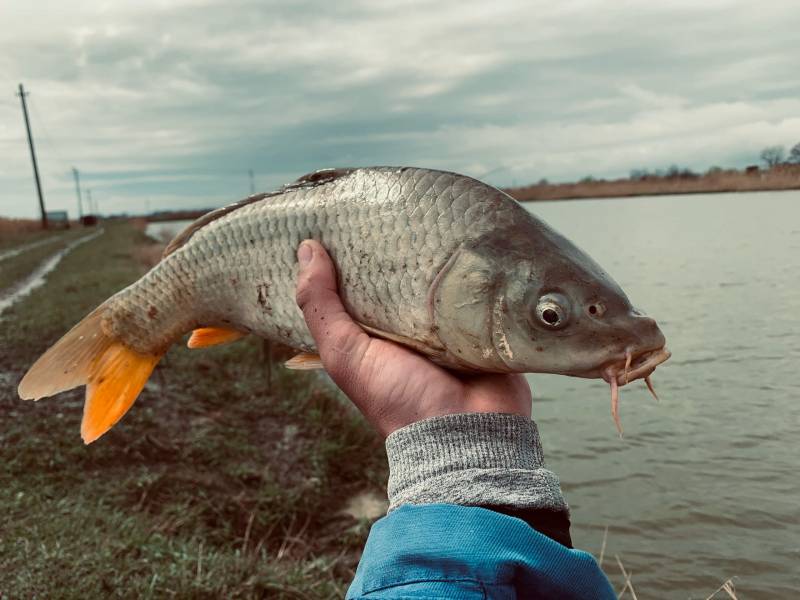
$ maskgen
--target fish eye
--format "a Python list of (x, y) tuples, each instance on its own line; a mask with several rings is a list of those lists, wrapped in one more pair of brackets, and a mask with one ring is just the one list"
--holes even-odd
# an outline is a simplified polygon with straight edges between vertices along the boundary
[(554, 329), (559, 328), (566, 324), (568, 313), (568, 301), (560, 294), (551, 293), (541, 297), (536, 307), (536, 315), (541, 322), (548, 327)]

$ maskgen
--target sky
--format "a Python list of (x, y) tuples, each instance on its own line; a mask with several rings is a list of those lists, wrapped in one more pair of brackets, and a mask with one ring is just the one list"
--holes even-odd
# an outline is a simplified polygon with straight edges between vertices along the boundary
[(331, 166), (412, 165), (458, 171), (499, 186), (520, 185), (540, 180), (567, 181), (587, 176), (620, 177), (637, 168), (741, 166), (757, 163), (760, 150), (769, 145), (791, 146), (800, 141), (800, 13), (795, 0), (754, 3), (749, 0), (664, 1), (515, 0), (359, 1), (149, 0), (125, 1), (0, 0), (0, 216), (37, 217), (38, 209), (17, 86), (25, 84), (47, 208), (78, 212), (71, 167), (76, 167), (102, 213), (216, 207), (249, 195), (251, 169), (256, 191), (268, 191), (307, 172)]

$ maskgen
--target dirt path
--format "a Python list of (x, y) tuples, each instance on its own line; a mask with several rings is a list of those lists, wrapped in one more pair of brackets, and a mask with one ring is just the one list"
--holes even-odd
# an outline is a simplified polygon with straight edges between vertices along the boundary
[[(99, 236), (104, 232), (102, 228), (85, 236), (76, 239), (49, 257), (25, 278), (19, 281), (8, 289), (0, 291), (0, 316), (9, 307), (44, 283), (46, 275), (51, 272), (66, 255), (76, 247)], [(52, 237), (0, 254), (0, 260), (14, 256), (24, 251), (53, 241)]]
[(16, 256), (21, 253), (59, 240), (63, 237), (60, 235), (48, 237), (34, 242), (21, 245), (2, 252), (0, 252), (0, 261)]

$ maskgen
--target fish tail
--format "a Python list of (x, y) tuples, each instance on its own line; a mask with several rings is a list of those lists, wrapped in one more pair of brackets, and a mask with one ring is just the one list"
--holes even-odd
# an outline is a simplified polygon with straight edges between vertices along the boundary
[(18, 387), (20, 398), (38, 400), (85, 384), (86, 390), (81, 436), (86, 444), (93, 442), (111, 428), (129, 409), (135, 401), (162, 355), (150, 355), (137, 352), (104, 332), (101, 324), (105, 306), (101, 305), (75, 326), (39, 358), (26, 373)]

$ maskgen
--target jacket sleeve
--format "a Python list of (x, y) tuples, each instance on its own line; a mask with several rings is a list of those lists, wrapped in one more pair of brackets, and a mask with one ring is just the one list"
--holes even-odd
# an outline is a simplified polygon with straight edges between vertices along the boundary
[(425, 420), (396, 431), (386, 441), (390, 470), (388, 515), (374, 524), (347, 598), (463, 598), (562, 598), (616, 598), (608, 581), (591, 555), (571, 548), (568, 510), (555, 475), (545, 467), (535, 423), (523, 417), (499, 414), (459, 414)]

